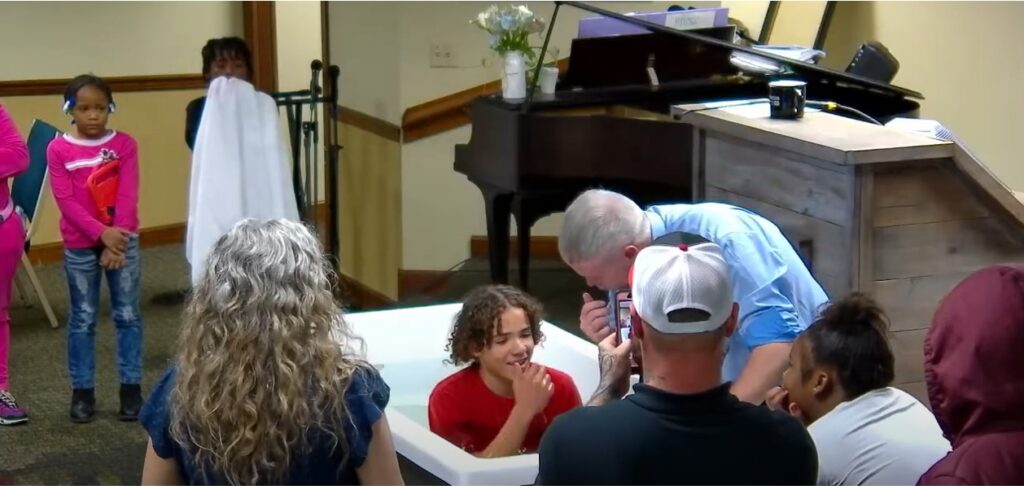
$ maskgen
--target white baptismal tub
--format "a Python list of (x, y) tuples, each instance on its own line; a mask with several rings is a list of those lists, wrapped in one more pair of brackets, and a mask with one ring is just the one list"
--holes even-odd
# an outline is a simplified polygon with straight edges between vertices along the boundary
[[(378, 368), (392, 391), (386, 412), (396, 449), (400, 456), (445, 483), (483, 485), (523, 485), (534, 483), (538, 468), (537, 454), (490, 459), (477, 458), (429, 431), (427, 412), (429, 394), (439, 381), (459, 368), (443, 363), (446, 358), (445, 347), (454, 316), (462, 308), (461, 304), (440, 305), (348, 314), (346, 318), (354, 333), (364, 339), (368, 360)], [(546, 339), (535, 350), (532, 361), (561, 370), (573, 378), (584, 402), (588, 399), (598, 385), (597, 346), (547, 322), (540, 325)]]

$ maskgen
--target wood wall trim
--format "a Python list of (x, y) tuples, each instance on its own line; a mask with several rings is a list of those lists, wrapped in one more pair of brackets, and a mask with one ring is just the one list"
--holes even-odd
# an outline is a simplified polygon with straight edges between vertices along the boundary
[(469, 123), (470, 119), (468, 109), (471, 103), (475, 98), (498, 92), (501, 88), (500, 81), (492, 81), (408, 108), (403, 114), (402, 123), (403, 142), (408, 143), (454, 129)]
[(352, 308), (355, 310), (368, 310), (393, 306), (397, 303), (395, 300), (371, 288), (349, 275), (342, 273), (339, 278), (341, 285), (338, 297), (346, 308)]
[[(205, 81), (201, 73), (177, 74), (104, 77), (114, 93), (130, 92), (172, 90), (205, 89)], [(44, 79), (0, 81), (0, 97), (52, 95), (63, 95), (70, 78)]]
[[(139, 246), (143, 249), (173, 244), (184, 244), (187, 227), (185, 222), (166, 225), (143, 228), (139, 231)], [(34, 264), (43, 264), (63, 260), (63, 243), (59, 241), (38, 245), (33, 245), (28, 253), (30, 261)], [(321, 230), (325, 227), (327, 215), (327, 205), (322, 203), (314, 206), (314, 224)]]
[[(330, 52), (330, 37), (329, 32), (330, 28), (329, 21), (329, 1), (321, 1), (320, 4), (321, 41), (322, 61), (324, 68), (324, 73), (326, 73), (327, 68), (330, 64), (331, 59)], [(329, 96), (330, 92), (325, 92), (324, 95)], [(327, 78), (325, 74), (325, 82)]]
[(352, 126), (375, 134), (388, 140), (396, 142), (401, 142), (402, 136), (402, 128), (390, 122), (344, 106), (338, 106), (338, 119), (340, 123)]
[[(320, 5), (321, 37), (321, 58), (323, 69), (321, 78), (324, 91), (323, 96), (329, 100), (333, 99), (333, 95), (332, 91), (336, 88), (330, 82), (331, 78), (329, 74), (331, 63), (330, 45), (329, 2), (321, 0)], [(331, 147), (337, 143), (338, 131), (336, 125), (334, 130), (326, 129), (324, 131), (323, 144), (325, 161), (329, 159)], [(336, 112), (343, 108), (340, 106), (334, 106), (335, 112), (331, 112), (332, 104), (325, 101), (324, 108), (325, 116), (331, 116)], [(344, 117), (344, 114), (339, 113), (337, 118), (340, 122)]]
[[(473, 100), (478, 97), (495, 93), (501, 90), (500, 80), (496, 80), (410, 107), (404, 111), (402, 119), (402, 127), (403, 143), (408, 143), (444, 132), (468, 124), (470, 120), (468, 109)], [(566, 72), (568, 68), (568, 58), (562, 58), (557, 63), (560, 73)], [(528, 75), (532, 76), (532, 70)]]
[(399, 295), (399, 300), (403, 301), (411, 299), (436, 297), (438, 293), (447, 284), (449, 280), (455, 273), (454, 271), (434, 270), (414, 270), (400, 269), (398, 277)]
[[(530, 258), (557, 259), (561, 259), (558, 249), (558, 238), (555, 236), (531, 236), (530, 241)], [(470, 240), (470, 255), (475, 258), (481, 257), (486, 258), (489, 253), (489, 241), (487, 236), (483, 235), (473, 235)], [(518, 256), (518, 236), (511, 236), (509, 246), (509, 256), (512, 257)]]
[[(400, 269), (398, 277), (399, 287), (399, 299), (402, 303), (409, 299), (414, 299), (418, 300), (436, 298), (441, 290), (448, 284), (451, 277), (455, 275), (455, 271), (431, 270)], [(561, 259), (558, 250), (558, 238), (554, 236), (531, 236), (531, 258), (548, 259)], [(470, 252), (472, 258), (487, 258), (489, 246), (488, 237), (484, 235), (473, 235), (470, 240)], [(511, 236), (510, 241), (510, 257), (516, 257), (518, 253), (517, 236)]]
[[(341, 273), (340, 277), (341, 285), (339, 297), (344, 305), (356, 307), (360, 309), (372, 309), (393, 306), (396, 301), (372, 289), (350, 276)], [(170, 244), (179, 244), (184, 242), (186, 225), (183, 223), (143, 229), (139, 232), (140, 242), (140, 248), (145, 249)], [(63, 242), (57, 242), (34, 246), (29, 253), (29, 259), (35, 265), (57, 262), (63, 260)]]
[(244, 32), (245, 40), (249, 47), (252, 55), (252, 83), (258, 89), (265, 92), (276, 92), (278, 84), (277, 75), (276, 44), (276, 28), (275, 5), (273, 1), (242, 1)]
[[(143, 249), (171, 244), (181, 243), (185, 242), (186, 225), (181, 223), (145, 228), (139, 230), (139, 247)], [(33, 245), (28, 253), (29, 259), (35, 265), (57, 262), (63, 260), (63, 242), (59, 241), (40, 245)]]

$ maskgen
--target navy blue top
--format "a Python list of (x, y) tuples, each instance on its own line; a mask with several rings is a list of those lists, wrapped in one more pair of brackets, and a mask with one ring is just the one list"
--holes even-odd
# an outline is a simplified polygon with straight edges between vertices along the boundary
[(193, 100), (186, 106), (186, 116), (185, 139), (187, 145), (190, 150), (194, 150), (194, 146), (205, 105), (206, 97), (204, 96)]
[[(310, 442), (312, 446), (310, 455), (292, 458), (292, 469), (285, 483), (292, 484), (360, 484), (355, 470), (362, 465), (366, 457), (372, 436), (372, 426), (382, 415), (389, 399), (390, 391), (388, 386), (374, 369), (360, 368), (354, 375), (345, 396), (347, 417), (345, 422), (344, 441), (332, 451), (331, 437), (322, 430), (311, 432)], [(154, 450), (161, 458), (175, 458), (182, 478), (189, 484), (222, 484), (226, 481), (201, 475), (189, 451), (179, 445), (169, 434), (170, 412), (168, 404), (177, 373), (176, 366), (171, 365), (158, 382), (140, 413), (140, 421), (152, 440)]]

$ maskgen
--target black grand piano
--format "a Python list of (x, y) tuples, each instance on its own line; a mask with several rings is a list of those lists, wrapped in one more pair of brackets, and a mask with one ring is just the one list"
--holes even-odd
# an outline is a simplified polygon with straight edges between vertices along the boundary
[[(523, 102), (506, 102), (499, 94), (480, 97), (471, 104), (472, 133), (470, 143), (456, 145), (454, 168), (482, 190), (486, 211), (491, 281), (508, 283), (510, 217), (515, 216), (518, 232), (519, 286), (528, 287), (530, 227), (541, 217), (564, 210), (574, 197), (587, 188), (601, 187), (621, 192), (643, 206), (660, 202), (692, 202), (692, 126), (668, 119), (670, 105), (717, 100), (766, 98), (768, 76), (743, 73), (729, 61), (736, 50), (771, 59), (788, 68), (787, 79), (800, 79), (808, 83), (808, 100), (832, 101), (860, 111), (884, 123), (895, 116), (917, 117), (919, 93), (871, 79), (767, 54), (731, 43), (733, 26), (681, 32), (578, 2), (557, 2), (551, 25), (562, 3), (647, 28), (651, 34), (573, 39), (567, 71), (552, 96), (534, 92)], [(658, 84), (651, 84), (648, 67), (656, 71)]]

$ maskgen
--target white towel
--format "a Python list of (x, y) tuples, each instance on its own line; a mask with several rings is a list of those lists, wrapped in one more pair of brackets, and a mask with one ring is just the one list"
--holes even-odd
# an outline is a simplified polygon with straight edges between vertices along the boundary
[(238, 79), (221, 77), (214, 80), (209, 89), (193, 152), (186, 245), (186, 256), (190, 264), (193, 285), (197, 283), (205, 268), (205, 261), (214, 244), (237, 223), (246, 218), (299, 220), (295, 196), (292, 188), (288, 153), (284, 145), (276, 105), (270, 96), (256, 91), (250, 83)]

